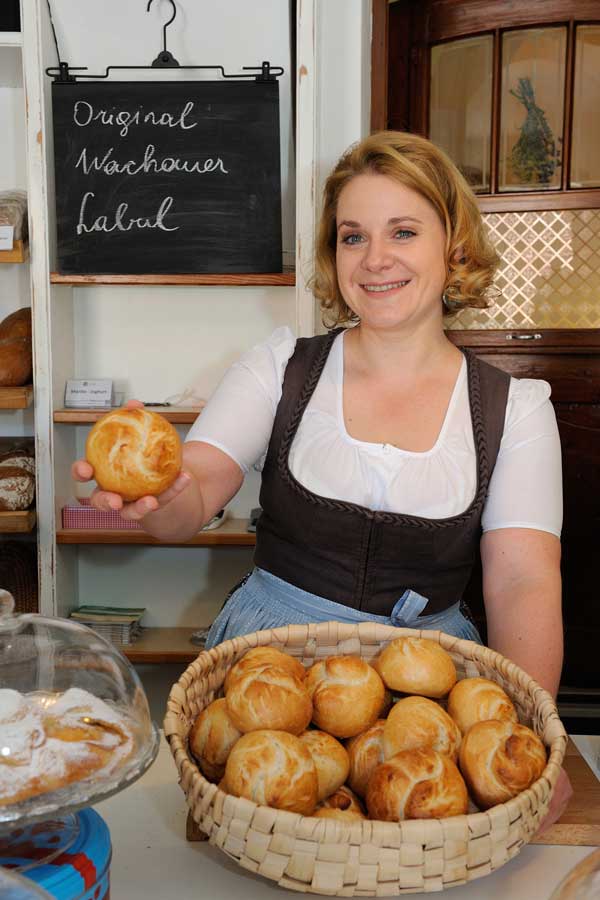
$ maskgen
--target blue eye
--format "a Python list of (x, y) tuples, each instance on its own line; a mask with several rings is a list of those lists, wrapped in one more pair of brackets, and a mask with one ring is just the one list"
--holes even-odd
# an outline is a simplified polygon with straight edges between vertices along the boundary
[(352, 233), (347, 235), (342, 238), (341, 242), (350, 245), (355, 244), (361, 242), (363, 239), (361, 235), (356, 233)]
[(415, 232), (407, 229), (401, 229), (396, 231), (394, 236), (398, 238), (405, 239), (410, 237), (415, 236)]

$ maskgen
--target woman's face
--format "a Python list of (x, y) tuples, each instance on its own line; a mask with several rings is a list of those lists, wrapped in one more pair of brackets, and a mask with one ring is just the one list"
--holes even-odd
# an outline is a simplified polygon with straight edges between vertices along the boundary
[(442, 323), (441, 297), (446, 279), (445, 230), (433, 206), (420, 194), (382, 174), (363, 174), (353, 178), (340, 192), (336, 219), (337, 233), (336, 268), (341, 293), (349, 307), (358, 315), (363, 326), (379, 329), (391, 329), (408, 325), (415, 326), (429, 320)]

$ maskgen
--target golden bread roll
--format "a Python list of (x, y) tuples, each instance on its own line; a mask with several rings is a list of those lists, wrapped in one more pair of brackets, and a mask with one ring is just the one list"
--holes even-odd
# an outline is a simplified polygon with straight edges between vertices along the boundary
[(437, 702), (421, 696), (411, 696), (399, 700), (393, 707), (385, 723), (383, 734), (383, 751), (386, 760), (401, 750), (406, 750), (429, 747), (450, 756), (456, 763), (462, 735), (457, 725)]
[(420, 818), (440, 818), (466, 814), (468, 806), (468, 797), (466, 785), (456, 765), (449, 757), (430, 748), (401, 751), (376, 768), (369, 782), (366, 799), (370, 818), (391, 821)]
[(509, 721), (488, 720), (474, 724), (463, 738), (459, 756), (459, 765), (472, 796), (480, 809), (485, 810), (499, 803), (505, 802), (528, 788), (541, 775), (546, 763), (546, 750), (540, 738), (529, 727)]
[(300, 660), (276, 648), (268, 646), (261, 646), (248, 650), (243, 656), (227, 673), (223, 687), (224, 693), (227, 693), (232, 682), (251, 668), (267, 664), (276, 665), (288, 670), (303, 681), (307, 672)]
[(188, 738), (190, 751), (197, 761), (200, 768), (207, 779), (213, 782), (217, 782), (223, 777), (227, 758), (232, 747), (242, 734), (234, 725), (228, 712), (225, 697), (215, 700), (201, 712), (192, 725)]
[(376, 767), (384, 761), (383, 738), (385, 719), (379, 719), (366, 731), (354, 737), (347, 742), (346, 748), (348, 752), (350, 763), (350, 770), (348, 782), (352, 790), (361, 797), (365, 796), (369, 779)]
[(163, 416), (142, 408), (123, 408), (109, 412), (98, 420), (89, 433), (86, 443), (86, 459), (93, 467), (95, 480), (101, 489), (117, 493), (126, 501), (134, 501), (145, 495), (158, 495), (172, 485), (181, 469), (182, 461), (181, 443), (176, 430)]
[(362, 817), (366, 817), (363, 805), (359, 798), (348, 786), (344, 784), (319, 804), (319, 809), (323, 808), (334, 809), (344, 812), (360, 814)]
[(239, 797), (244, 797), (257, 803), (310, 816), (316, 808), (318, 793), (318, 775), (312, 756), (305, 744), (297, 737), (289, 733), (275, 730), (259, 730), (243, 735), (232, 748), (226, 764), (225, 780), (227, 792)]
[(463, 734), (467, 732), (471, 726), (477, 722), (492, 719), (518, 722), (517, 712), (511, 700), (501, 686), (489, 679), (481, 677), (472, 677), (459, 680), (452, 689), (448, 697), (447, 706), (448, 713), (455, 721)]
[(298, 735), (306, 729), (312, 717), (312, 703), (303, 681), (285, 669), (278, 666), (266, 664), (249, 669), (232, 683), (225, 698), (229, 714), (234, 725), (241, 733), (265, 729), (289, 732)]
[(365, 814), (352, 809), (343, 809), (324, 807), (320, 807), (313, 813), (313, 817), (332, 819), (344, 822), (350, 824), (354, 821), (368, 819)]
[(339, 741), (325, 732), (318, 730), (308, 730), (299, 735), (300, 739), (310, 751), (316, 766), (318, 779), (318, 800), (322, 801), (331, 795), (345, 782), (349, 772), (350, 764), (347, 750)]
[(379, 654), (372, 663), (389, 689), (408, 694), (417, 694), (434, 698), (441, 698), (449, 692), (457, 680), (456, 670), (451, 656), (434, 640), (407, 636), (398, 638), (390, 642)]
[(352, 737), (366, 730), (379, 716), (385, 697), (385, 689), (380, 677), (372, 666), (358, 656), (345, 655), (318, 660), (308, 671), (305, 683), (313, 704), (313, 722), (321, 729), (339, 738)]

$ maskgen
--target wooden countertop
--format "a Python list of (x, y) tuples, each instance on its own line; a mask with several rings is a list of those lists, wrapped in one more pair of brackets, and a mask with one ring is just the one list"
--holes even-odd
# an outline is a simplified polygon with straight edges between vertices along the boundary
[(552, 826), (542, 835), (534, 839), (532, 843), (540, 844), (600, 846), (600, 782), (570, 738), (565, 756), (564, 767), (573, 785), (574, 793), (567, 809), (559, 821)]

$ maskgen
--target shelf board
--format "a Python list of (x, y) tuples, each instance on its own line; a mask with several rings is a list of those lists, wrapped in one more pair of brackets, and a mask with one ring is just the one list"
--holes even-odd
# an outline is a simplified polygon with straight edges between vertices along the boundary
[(204, 285), (259, 286), (263, 285), (280, 286), (294, 286), (296, 281), (295, 272), (291, 270), (278, 273), (202, 274), (97, 274), (64, 275), (53, 271), (50, 276), (51, 283), (64, 285), (85, 286), (101, 284), (122, 285)]
[(15, 240), (13, 243), (13, 250), (0, 250), (0, 264), (18, 264), (26, 262), (29, 258), (29, 248), (28, 244), (24, 244), (22, 240)]
[(148, 545), (167, 546), (255, 546), (255, 534), (246, 531), (247, 520), (232, 518), (225, 521), (219, 528), (200, 532), (189, 541), (162, 541), (152, 537), (142, 530), (108, 529), (62, 529), (57, 531), (56, 540), (58, 544)]
[(0, 31), (0, 47), (17, 47), (22, 46), (22, 32), (8, 32)]
[(194, 660), (203, 648), (190, 642), (190, 637), (196, 629), (192, 628), (177, 628), (157, 627), (155, 628), (144, 628), (142, 634), (133, 644), (125, 645), (117, 645), (119, 650), (133, 663), (183, 663), (188, 664)]
[[(70, 424), (89, 424), (94, 423), (104, 415), (111, 410), (103, 409), (83, 409), (62, 408), (54, 410), (53, 419), (55, 423)], [(198, 408), (186, 407), (176, 407), (170, 408), (147, 406), (144, 408), (162, 414), (171, 424), (192, 424), (202, 410)]]
[(15, 533), (28, 533), (32, 531), (36, 522), (36, 514), (35, 510), (26, 510), (24, 511), (0, 511), (0, 534)]
[(0, 387), (0, 410), (13, 409), (23, 409), (31, 406), (33, 399), (33, 386), (31, 385), (16, 387)]

